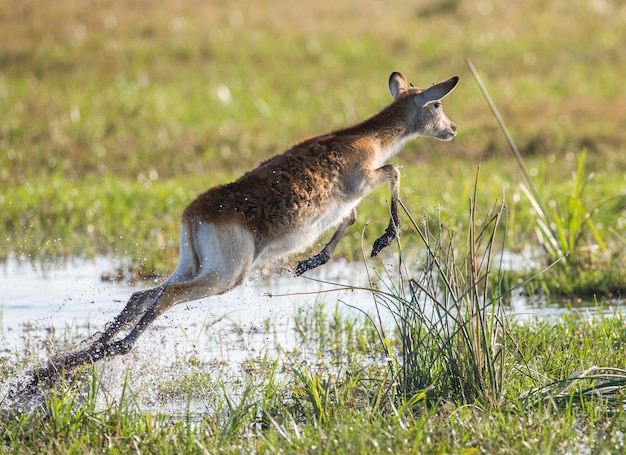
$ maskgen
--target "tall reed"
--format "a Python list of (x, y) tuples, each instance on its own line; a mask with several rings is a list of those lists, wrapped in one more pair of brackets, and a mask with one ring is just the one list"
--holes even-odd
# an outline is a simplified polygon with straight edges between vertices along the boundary
[(404, 403), (424, 394), (432, 399), (477, 404), (489, 407), (498, 405), (503, 399), (503, 383), (507, 375), (505, 359), (516, 352), (509, 331), (502, 295), (495, 283), (500, 283), (500, 266), (502, 247), (495, 244), (503, 237), (496, 235), (506, 211), (506, 203), (496, 203), (481, 219), (476, 199), (477, 174), (473, 197), (469, 201), (470, 222), (464, 239), (445, 229), (438, 229), (436, 233), (430, 231), (427, 223), (419, 224), (403, 206), (410, 221), (410, 226), (419, 236), (427, 248), (419, 270), (414, 277), (400, 252), (401, 278), (397, 284), (388, 285), (386, 291), (374, 293), (380, 311), (387, 308), (393, 316), (398, 340), (397, 355), (392, 348), (388, 350), (395, 379), (397, 397)]
[(494, 116), (509, 146), (522, 173), (524, 180), (519, 187), (531, 205), (536, 216), (536, 223), (534, 230), (538, 241), (547, 256), (549, 262), (559, 261), (569, 255), (569, 262), (580, 262), (582, 240), (586, 236), (592, 237), (595, 241), (598, 249), (606, 259), (610, 259), (605, 242), (592, 219), (598, 209), (588, 210), (583, 196), (589, 182), (593, 178), (593, 174), (585, 174), (586, 151), (581, 152), (574, 180), (574, 189), (567, 197), (565, 204), (546, 204), (546, 195), (541, 193), (537, 188), (518, 148), (495, 104), (472, 62), (468, 59), (467, 64), (475, 80)]

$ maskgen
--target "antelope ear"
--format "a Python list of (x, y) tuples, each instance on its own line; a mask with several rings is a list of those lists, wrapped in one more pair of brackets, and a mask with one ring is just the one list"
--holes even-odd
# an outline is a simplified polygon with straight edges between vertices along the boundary
[(395, 98), (402, 92), (406, 90), (408, 84), (406, 79), (401, 73), (396, 71), (391, 74), (389, 80), (389, 88), (392, 96)]
[(439, 100), (443, 98), (455, 88), (459, 81), (459, 76), (455, 76), (445, 81), (440, 82), (424, 90), (416, 100), (419, 104), (424, 105), (432, 101)]

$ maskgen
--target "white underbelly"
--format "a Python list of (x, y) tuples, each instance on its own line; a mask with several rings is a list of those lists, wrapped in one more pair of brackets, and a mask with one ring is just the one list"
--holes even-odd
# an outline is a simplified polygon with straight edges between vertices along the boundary
[(304, 220), (297, 230), (286, 233), (282, 236), (268, 244), (263, 251), (262, 254), (265, 259), (269, 259), (303, 251), (310, 247), (325, 232), (339, 225), (350, 213), (354, 207), (358, 204), (359, 200), (349, 203), (340, 203), (334, 204), (325, 211), (320, 213), (308, 220)]

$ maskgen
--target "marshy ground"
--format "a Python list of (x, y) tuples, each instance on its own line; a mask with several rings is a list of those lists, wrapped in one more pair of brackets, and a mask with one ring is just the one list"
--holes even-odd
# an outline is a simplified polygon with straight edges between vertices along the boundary
[[(626, 8), (619, 1), (467, 2), (151, 2), (6, 1), (0, 5), (0, 258), (39, 266), (104, 257), (116, 258), (97, 273), (155, 279), (171, 271), (177, 259), (179, 215), (189, 201), (208, 187), (232, 179), (303, 138), (339, 128), (372, 115), (390, 101), (386, 86), (389, 71), (401, 70), (419, 87), (459, 74), (462, 77), (453, 97), (446, 99), (445, 111), (459, 125), (459, 135), (450, 143), (420, 140), (407, 145), (396, 161), (402, 166), (402, 200), (415, 224), (405, 217), (400, 250), (388, 251), (379, 262), (360, 263), (362, 243), (369, 247), (388, 220), (388, 188), (379, 189), (359, 206), (359, 218), (337, 250), (360, 271), (336, 281), (355, 288), (370, 267), (387, 277), (396, 300), (383, 300), (393, 308), (420, 308), (412, 305), (410, 282), (430, 267), (436, 277), (455, 277), (447, 282), (420, 281), (459, 298), (469, 312), (460, 327), (478, 328), (445, 339), (423, 318), (421, 326), (394, 325), (382, 335), (376, 318), (368, 319), (358, 312), (342, 312), (350, 304), (362, 306), (349, 292), (335, 313), (335, 294), (324, 294), (324, 310), (308, 303), (279, 321), (256, 316), (265, 292), (277, 293), (274, 280), (288, 282), (298, 257), (266, 268), (272, 280), (260, 279), (261, 289), (237, 298), (254, 320), (250, 325), (222, 318), (219, 306), (229, 307), (228, 295), (167, 313), (128, 356), (87, 369), (75, 380), (38, 396), (37, 409), (3, 418), (1, 426), (6, 450), (18, 453), (151, 452), (152, 453), (209, 452), (377, 453), (378, 452), (609, 453), (623, 451), (626, 426), (623, 405), (625, 334), (622, 312), (625, 281), (624, 228), (626, 226)], [(39, 294), (27, 273), (1, 275), (2, 336), (10, 347), (0, 359), (3, 390), (23, 371), (73, 347), (119, 310), (132, 290), (147, 283), (125, 284), (110, 294), (100, 282), (84, 288), (71, 278), (49, 278), (58, 285), (64, 298)], [(481, 75), (520, 150), (540, 197), (529, 197), (528, 184), (464, 61), (469, 57)], [(513, 318), (505, 325), (490, 312), (501, 302), (507, 314), (516, 312), (507, 291), (524, 282), (525, 308), (544, 313), (550, 302), (566, 302), (557, 315), (520, 323)], [(531, 254), (523, 273), (500, 273), (499, 251)], [(507, 207), (493, 236), (482, 230), (504, 200)], [(426, 229), (439, 270), (424, 260), (427, 248), (419, 229)], [(76, 304), (87, 317), (80, 323), (64, 311)], [(556, 250), (569, 255), (530, 281), (524, 281), (554, 263)], [(301, 296), (275, 297), (289, 302), (289, 314)], [(479, 258), (494, 258), (489, 274)], [(421, 324), (406, 313), (400, 320)], [(576, 302), (593, 302), (578, 312)], [(449, 339), (452, 350), (436, 342)]]

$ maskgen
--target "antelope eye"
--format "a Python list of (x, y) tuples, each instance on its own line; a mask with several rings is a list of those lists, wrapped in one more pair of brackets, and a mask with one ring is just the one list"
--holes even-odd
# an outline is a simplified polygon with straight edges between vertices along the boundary
[(433, 107), (436, 109), (440, 109), (442, 107), (442, 103), (438, 101), (433, 103)]

